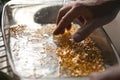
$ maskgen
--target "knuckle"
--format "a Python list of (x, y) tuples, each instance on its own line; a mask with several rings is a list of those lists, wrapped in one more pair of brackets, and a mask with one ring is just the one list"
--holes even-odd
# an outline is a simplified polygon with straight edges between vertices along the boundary
[(75, 2), (74, 5), (75, 6), (79, 6), (81, 4), (79, 2)]
[(77, 2), (75, 4), (74, 2), (73, 9), (75, 11), (79, 11), (80, 7), (81, 9), (81, 4)]
[(64, 8), (61, 8), (59, 11), (60, 15), (61, 14), (64, 12)]

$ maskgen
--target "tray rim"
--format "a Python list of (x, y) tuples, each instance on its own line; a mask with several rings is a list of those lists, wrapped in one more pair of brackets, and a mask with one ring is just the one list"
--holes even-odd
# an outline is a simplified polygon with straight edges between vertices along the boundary
[[(5, 45), (7, 55), (8, 59), (8, 63), (9, 62), (13, 72), (16, 76), (20, 75), (15, 71), (15, 67), (11, 58), (11, 55), (8, 53), (12, 53), (9, 51), (11, 50), (7, 48), (10, 48), (7, 46), (7, 42), (5, 37), (4, 26), (4, 18), (5, 10), (7, 9), (4, 9), (8, 6), (15, 5), (34, 5), (32, 4), (37, 5), (41, 4), (41, 2), (29, 1), (25, 1), (17, 0), (19, 1), (15, 0), (16, 1), (12, 0), (14, 1), (10, 1), (4, 5), (3, 10), (1, 23), (2, 23), (1, 31), (2, 29), (3, 38)], [(104, 28), (101, 27), (101, 28), (104, 32), (107, 37), (109, 38), (109, 42), (111, 46), (111, 47), (115, 53), (118, 63), (119, 65), (120, 63), (120, 58), (115, 47), (114, 46), (114, 45), (111, 40), (110, 38), (104, 29)], [(68, 80), (66, 79), (71, 80), (69, 79), (74, 80), (72, 79), (79, 80), (77, 79), (82, 80), (88, 80), (90, 79), (86, 76), (87, 77), (80, 77), (79, 79), (79, 77), (71, 79), (72, 78), (51, 78), (50, 79), (51, 79), (54, 80), (64, 80), (62, 79)], [(45, 78), (41, 79), (44, 80), (50, 80), (47, 78), (43, 79)], [(35, 80), (37, 80), (36, 78)], [(31, 3), (28, 3), (29, 2)]]

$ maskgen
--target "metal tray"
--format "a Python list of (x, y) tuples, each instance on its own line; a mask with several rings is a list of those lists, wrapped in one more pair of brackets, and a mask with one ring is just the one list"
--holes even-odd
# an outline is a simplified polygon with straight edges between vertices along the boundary
[[(13, 59), (10, 47), (10, 35), (9, 30), (10, 26), (18, 24), (26, 24), (28, 26), (39, 26), (41, 24), (51, 23), (55, 23), (56, 16), (59, 9), (62, 7), (63, 3), (61, 0), (56, 0), (58, 1), (53, 0), (51, 1), (42, 1), (38, 2), (30, 1), (23, 1), (25, 2), (19, 1), (15, 1), (17, 2), (12, 1), (8, 2), (4, 7), (2, 17), (2, 31), (5, 44), (6, 50), (8, 57), (9, 62), (11, 67), (14, 74), (10, 75), (16, 79), (14, 80), (19, 80), (21, 79), (20, 75), (16, 72), (16, 70)], [(102, 50), (102, 54), (104, 61), (105, 67), (107, 68), (116, 64), (119, 64), (119, 57), (117, 52), (112, 43), (110, 39), (106, 33), (103, 28), (99, 28), (95, 30), (90, 36), (95, 42), (100, 49)], [(34, 79), (36, 80), (50, 80), (48, 79), (57, 80), (67, 80), (65, 79), (72, 80), (89, 80), (89, 78), (85, 77), (81, 77), (73, 78), (75, 77), (61, 78), (50, 78)], [(34, 80), (32, 79), (28, 79), (29, 80)], [(27, 80), (27, 79), (23, 79), (23, 80)]]

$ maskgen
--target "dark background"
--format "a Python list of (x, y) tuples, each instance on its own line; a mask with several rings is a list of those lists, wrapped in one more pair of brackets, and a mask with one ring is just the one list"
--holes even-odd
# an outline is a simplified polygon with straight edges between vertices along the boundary
[(6, 3), (10, 0), (0, 0), (0, 25), (1, 27), (1, 23), (2, 11), (3, 7), (5, 4)]

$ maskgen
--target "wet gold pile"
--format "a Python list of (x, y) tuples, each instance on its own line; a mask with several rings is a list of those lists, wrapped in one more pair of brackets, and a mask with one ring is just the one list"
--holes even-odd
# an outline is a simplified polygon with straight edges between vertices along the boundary
[(66, 74), (70, 76), (86, 76), (93, 72), (99, 72), (104, 71), (105, 67), (104, 69), (103, 59), (102, 58), (100, 49), (99, 49), (96, 47), (94, 42), (89, 37), (84, 40), (83, 41), (78, 43), (70, 40), (71, 36), (71, 34), (73, 34), (76, 30), (77, 28), (73, 23), (71, 31), (68, 31), (61, 35), (56, 36), (53, 38), (57, 41), (57, 45), (59, 46), (56, 51), (57, 54), (60, 58), (60, 68), (61, 74)]

